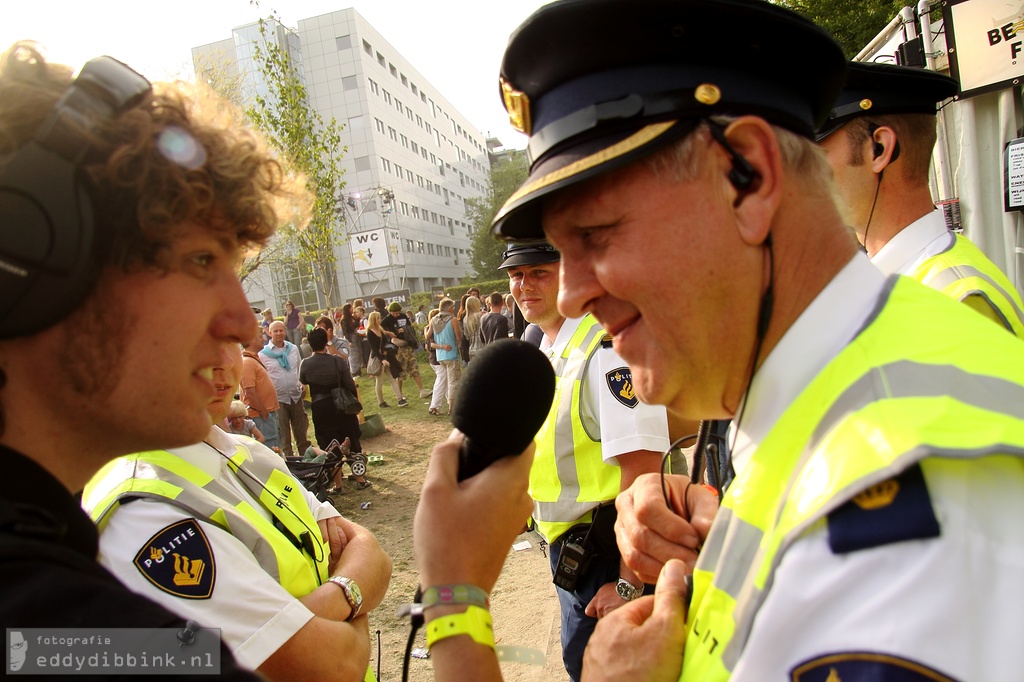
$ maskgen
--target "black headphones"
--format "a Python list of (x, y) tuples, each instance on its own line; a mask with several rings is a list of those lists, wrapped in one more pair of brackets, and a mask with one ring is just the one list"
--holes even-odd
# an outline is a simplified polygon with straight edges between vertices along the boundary
[(711, 134), (718, 144), (723, 147), (729, 156), (733, 167), (728, 174), (728, 179), (737, 191), (742, 193), (749, 189), (757, 177), (757, 172), (746, 159), (733, 148), (725, 137), (722, 126), (708, 119), (706, 123)]
[[(874, 133), (881, 127), (875, 123), (870, 123), (868, 127), (869, 137), (872, 141), (873, 149), (873, 159), (877, 159), (883, 155), (885, 151), (884, 145), (880, 142), (874, 140)], [(900, 154), (900, 146), (898, 138), (893, 147), (893, 151), (888, 164), (895, 162), (898, 158)]]
[(100, 123), (109, 121), (137, 105), (151, 89), (149, 81), (124, 64), (106, 55), (89, 61), (61, 97), (31, 139), (0, 162), (0, 339), (34, 334), (62, 320), (90, 293), (100, 260), (101, 236), (89, 190), (79, 169), (90, 159), (90, 137)]

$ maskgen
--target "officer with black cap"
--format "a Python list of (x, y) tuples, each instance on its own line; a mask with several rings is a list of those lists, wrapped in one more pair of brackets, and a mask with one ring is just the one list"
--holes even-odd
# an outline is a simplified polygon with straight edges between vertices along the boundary
[[(1024, 538), (1017, 519), (1024, 513), (1024, 346), (975, 313), (909, 278), (887, 279), (862, 253), (834, 204), (831, 171), (813, 139), (844, 83), (846, 63), (841, 50), (825, 32), (789, 10), (754, 0), (560, 0), (538, 10), (512, 35), (502, 67), (502, 93), (511, 116), (530, 135), (531, 175), (494, 220), (495, 235), (510, 240), (545, 238), (561, 252), (559, 310), (569, 317), (591, 312), (612, 335), (641, 398), (689, 418), (732, 418), (734, 480), (721, 499), (681, 477), (642, 476), (617, 499), (617, 540), (626, 562), (644, 581), (657, 580), (656, 594), (624, 605), (600, 620), (585, 654), (584, 680), (949, 679), (1014, 679), (1024, 667), (1024, 650), (1005, 646), (1004, 632), (1020, 631), (1024, 618), (1012, 605), (1024, 601)], [(475, 494), (454, 484), (453, 448), (436, 450), (416, 524), (424, 585), (460, 580), (493, 584), (496, 561), (485, 562), (478, 545), (506, 532), (518, 495), (512, 480), (456, 539), (446, 537)], [(475, 638), (445, 637), (432, 645), (432, 661), (441, 680), (469, 666), (473, 679), (489, 679), (493, 654)], [(454, 621), (463, 614), (427, 614)]]
[(826, 150), (847, 212), (846, 218), (876, 266), (886, 274), (905, 274), (966, 304), (1024, 339), (1024, 304), (1006, 275), (966, 238), (948, 231), (941, 213), (935, 208), (929, 189), (930, 162), (936, 139), (936, 105), (957, 94), (958, 86), (955, 80), (931, 71), (885, 64), (851, 62), (845, 85), (826, 122), (816, 134), (820, 145)]
[(662, 452), (669, 448), (668, 425), (665, 407), (640, 403), (633, 388), (630, 368), (611, 347), (610, 339), (592, 314), (567, 318), (558, 312), (560, 253), (546, 242), (510, 245), (500, 268), (509, 275), (510, 290), (526, 320), (543, 331), (538, 347), (547, 355), (559, 380), (548, 417), (535, 437), (537, 447), (530, 479), (534, 527), (550, 546), (550, 563), (560, 604), (562, 660), (571, 681), (581, 678), (584, 650), (599, 618), (644, 594), (644, 584), (622, 560), (614, 538), (614, 498), (641, 474), (658, 472)]

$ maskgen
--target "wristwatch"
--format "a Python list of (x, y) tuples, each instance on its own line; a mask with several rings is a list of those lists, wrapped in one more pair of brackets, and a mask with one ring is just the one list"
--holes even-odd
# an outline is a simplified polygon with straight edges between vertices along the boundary
[(339, 586), (351, 608), (351, 612), (346, 620), (351, 621), (359, 614), (363, 601), (362, 593), (357, 583), (349, 578), (341, 576), (334, 576), (327, 580)]
[(616, 584), (616, 591), (619, 597), (625, 601), (633, 601), (643, 595), (643, 586), (635, 586), (631, 583), (623, 578), (620, 577)]

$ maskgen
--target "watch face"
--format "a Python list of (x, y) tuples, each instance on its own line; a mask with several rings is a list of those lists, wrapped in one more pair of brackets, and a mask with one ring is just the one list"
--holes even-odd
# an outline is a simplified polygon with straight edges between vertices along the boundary
[(348, 582), (349, 592), (355, 607), (361, 606), (363, 600), (360, 588), (355, 582), (350, 579)]
[(624, 600), (631, 601), (637, 597), (638, 588), (637, 588), (627, 581), (623, 579), (619, 579), (616, 585), (617, 594)]

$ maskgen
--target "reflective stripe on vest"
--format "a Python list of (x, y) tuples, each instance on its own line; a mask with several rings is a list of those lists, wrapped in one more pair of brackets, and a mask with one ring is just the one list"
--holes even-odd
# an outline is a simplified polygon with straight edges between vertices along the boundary
[(1024, 303), (1005, 274), (971, 241), (960, 235), (953, 235), (950, 246), (943, 252), (921, 262), (908, 276), (959, 301), (963, 301), (970, 296), (980, 296), (985, 299), (1004, 327), (1024, 340)]
[[(695, 568), (682, 680), (727, 680), (739, 660), (784, 553), (797, 538), (855, 495), (926, 458), (968, 459), (989, 456), (1024, 457), (1024, 356), (1016, 339), (991, 332), (990, 324), (966, 309), (951, 314), (917, 284), (899, 277), (877, 317), (808, 385), (773, 427), (728, 490)], [(963, 345), (940, 347), (931, 340), (947, 328), (956, 328), (961, 341), (973, 342), (980, 352), (965, 354)], [(970, 428), (948, 429), (951, 420), (969, 414)]]
[(604, 463), (600, 439), (587, 431), (582, 416), (582, 385), (589, 364), (604, 338), (604, 330), (593, 316), (588, 314), (581, 321), (560, 355), (552, 361), (556, 376), (556, 392), (550, 413), (536, 436), (537, 449), (530, 475), (530, 493), (534, 501), (533, 517), (542, 536), (550, 543), (576, 523), (589, 521), (589, 513), (601, 503), (614, 499), (620, 490), (620, 467)]
[[(150, 451), (118, 458), (107, 464), (89, 483), (83, 492), (82, 505), (101, 531), (125, 499), (142, 497), (159, 500), (177, 506), (196, 518), (221, 527), (241, 541), (253, 554), (262, 568), (294, 596), (301, 597), (310, 593), (328, 578), (329, 547), (322, 541), (318, 525), (296, 480), (268, 463), (255, 461), (240, 444), (227, 463), (254, 498), (247, 498), (231, 487), (224, 485), (181, 457), (165, 451)], [(256, 509), (255, 500), (284, 528), (285, 533)], [(303, 547), (312, 548), (312, 557)]]

